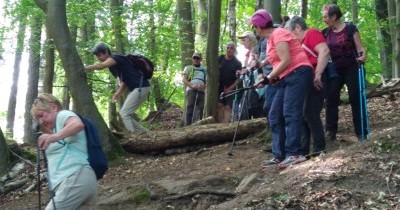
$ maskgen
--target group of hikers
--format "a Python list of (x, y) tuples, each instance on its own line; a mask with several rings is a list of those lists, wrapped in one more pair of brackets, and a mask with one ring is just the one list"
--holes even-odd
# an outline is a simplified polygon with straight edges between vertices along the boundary
[[(356, 26), (342, 21), (342, 12), (336, 4), (324, 5), (322, 12), (327, 28), (322, 31), (312, 28), (308, 28), (303, 18), (295, 16), (280, 25), (274, 24), (270, 13), (264, 9), (257, 10), (250, 18), (249, 23), (255, 32), (246, 32), (238, 37), (247, 50), (243, 66), (236, 56), (236, 46), (232, 43), (226, 44), (225, 54), (218, 58), (220, 76), (218, 94), (218, 121), (224, 123), (242, 119), (242, 112), (246, 109), (248, 118), (266, 116), (272, 136), (272, 158), (263, 162), (261, 166), (266, 167), (275, 165), (281, 168), (304, 161), (310, 153), (310, 143), (313, 139), (312, 153), (317, 154), (325, 151), (325, 138), (335, 141), (338, 128), (338, 110), (341, 88), (346, 84), (352, 111), (355, 132), (358, 138), (365, 139), (368, 134), (368, 128), (361, 115), (366, 114), (360, 108), (363, 99), (359, 95), (359, 83), (358, 72), (359, 66), (366, 61), (366, 52), (361, 43), (360, 35)], [(39, 123), (42, 134), (38, 139), (39, 148), (45, 151), (48, 160), (49, 188), (56, 193), (45, 209), (70, 209), (83, 208), (93, 205), (96, 195), (96, 177), (87, 160), (72, 153), (66, 153), (65, 145), (76, 148), (83, 154), (87, 154), (84, 126), (79, 117), (73, 112), (62, 109), (60, 101), (50, 94), (40, 94), (32, 105), (31, 113), (34, 119)], [(113, 102), (118, 100), (124, 93), (128, 93), (119, 113), (125, 126), (130, 132), (146, 132), (147, 130), (134, 119), (132, 114), (147, 97), (150, 91), (150, 83), (139, 70), (133, 71), (134, 66), (124, 56), (111, 53), (110, 48), (104, 44), (99, 44), (92, 50), (99, 62), (85, 67), (86, 72), (108, 68), (114, 77), (118, 78), (118, 88), (112, 97)], [(192, 57), (192, 65), (186, 66), (183, 72), (183, 82), (185, 86), (186, 108), (185, 125), (189, 125), (202, 118), (206, 87), (207, 69), (201, 64), (202, 58), (201, 53), (195, 52)], [(319, 115), (325, 103), (326, 121), (324, 127)], [(250, 100), (251, 96), (256, 98), (257, 106), (244, 105)], [(64, 161), (60, 163), (61, 156)]]

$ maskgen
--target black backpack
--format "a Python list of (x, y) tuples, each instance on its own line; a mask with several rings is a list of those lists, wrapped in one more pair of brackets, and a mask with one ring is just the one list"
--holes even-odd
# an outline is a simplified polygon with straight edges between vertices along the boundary
[(153, 75), (154, 70), (154, 66), (153, 62), (146, 57), (142, 55), (138, 54), (130, 54), (126, 55), (127, 60), (136, 68), (140, 69), (145, 79), (151, 79)]

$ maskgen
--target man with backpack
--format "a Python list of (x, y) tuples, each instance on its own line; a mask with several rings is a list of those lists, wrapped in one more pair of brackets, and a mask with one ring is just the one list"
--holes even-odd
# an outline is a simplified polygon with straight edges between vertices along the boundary
[(114, 77), (118, 78), (119, 86), (117, 90), (112, 97), (112, 101), (115, 102), (123, 95), (127, 89), (129, 92), (120, 110), (120, 114), (125, 127), (131, 132), (146, 132), (147, 130), (135, 120), (133, 113), (146, 99), (150, 91), (150, 84), (141, 66), (134, 64), (127, 56), (112, 54), (108, 46), (102, 43), (96, 45), (92, 52), (101, 63), (85, 66), (85, 71), (101, 70), (102, 69), (108, 68)]
[(202, 58), (200, 53), (195, 52), (192, 56), (192, 65), (185, 66), (183, 73), (182, 72), (183, 78), (183, 82), (186, 88), (186, 94), (185, 94), (187, 102), (186, 105), (186, 110), (185, 125), (189, 125), (196, 121), (201, 119), (203, 111), (204, 105), (205, 94), (206, 82), (206, 77), (207, 73), (205, 68), (201, 64)]
[(94, 207), (96, 198), (96, 175), (93, 167), (91, 167), (88, 156), (88, 138), (85, 132), (85, 125), (77, 114), (68, 110), (63, 110), (60, 102), (57, 98), (50, 94), (40, 94), (34, 101), (31, 110), (32, 117), (39, 123), (41, 134), (38, 138), (38, 148), (43, 151), (47, 159), (47, 178), (48, 180), (51, 200), (47, 205), (46, 210), (64, 209), (87, 209)]

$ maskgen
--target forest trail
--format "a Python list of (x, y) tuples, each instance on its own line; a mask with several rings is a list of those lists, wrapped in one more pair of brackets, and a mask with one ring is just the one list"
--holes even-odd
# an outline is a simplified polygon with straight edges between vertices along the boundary
[[(389, 97), (374, 98), (369, 100), (370, 122), (372, 133), (370, 141), (362, 144), (353, 136), (350, 107), (346, 105), (340, 106), (340, 129), (337, 141), (327, 143), (327, 153), (282, 170), (275, 167), (261, 169), (261, 162), (272, 157), (271, 153), (263, 150), (266, 144), (263, 140), (257, 137), (251, 137), (238, 142), (233, 151), (233, 155), (229, 156), (230, 143), (204, 148), (193, 152), (171, 155), (162, 155), (152, 156), (131, 154), (112, 164), (106, 176), (98, 182), (98, 198), (97, 209), (191, 209), (195, 210), (212, 209), (320, 209), (400, 209), (400, 140), (400, 112), (400, 94), (395, 94), (395, 98)], [(24, 193), (20, 191), (15, 191), (1, 197), (0, 209), (37, 209), (37, 193)]]

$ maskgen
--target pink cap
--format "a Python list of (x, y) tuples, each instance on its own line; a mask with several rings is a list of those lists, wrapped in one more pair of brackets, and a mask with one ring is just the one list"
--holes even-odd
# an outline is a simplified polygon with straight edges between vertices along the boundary
[(267, 23), (272, 22), (272, 17), (270, 13), (267, 10), (263, 9), (259, 9), (251, 16), (250, 20), (250, 24), (255, 25), (253, 26), (263, 27), (267, 25)]

